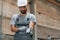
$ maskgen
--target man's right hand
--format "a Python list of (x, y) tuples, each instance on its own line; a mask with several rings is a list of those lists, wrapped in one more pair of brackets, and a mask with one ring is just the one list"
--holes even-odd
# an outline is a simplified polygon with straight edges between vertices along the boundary
[(16, 25), (11, 25), (11, 30), (12, 32), (16, 32), (20, 30), (16, 27), (14, 26)]

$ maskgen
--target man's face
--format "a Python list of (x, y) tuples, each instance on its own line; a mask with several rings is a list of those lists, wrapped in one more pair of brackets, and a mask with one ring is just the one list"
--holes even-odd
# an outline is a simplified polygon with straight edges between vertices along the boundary
[(19, 9), (22, 14), (26, 14), (27, 10), (26, 6), (21, 6), (23, 7), (19, 7)]

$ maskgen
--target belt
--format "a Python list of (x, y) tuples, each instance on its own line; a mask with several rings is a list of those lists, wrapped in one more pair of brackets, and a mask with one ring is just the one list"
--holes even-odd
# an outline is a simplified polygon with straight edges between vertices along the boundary
[(16, 26), (28, 26), (30, 24), (16, 24)]

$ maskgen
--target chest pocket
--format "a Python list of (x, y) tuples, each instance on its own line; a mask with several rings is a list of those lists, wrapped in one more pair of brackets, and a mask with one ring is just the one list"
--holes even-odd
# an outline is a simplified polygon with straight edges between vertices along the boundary
[(18, 16), (16, 19), (16, 26), (24, 26), (29, 25), (30, 19), (29, 17), (23, 18), (23, 19)]
[(29, 18), (27, 18), (27, 21), (29, 21)]

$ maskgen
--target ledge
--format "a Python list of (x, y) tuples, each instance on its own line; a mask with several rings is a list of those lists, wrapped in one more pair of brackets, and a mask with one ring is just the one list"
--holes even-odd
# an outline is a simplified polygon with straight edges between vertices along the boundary
[(60, 7), (60, 4), (56, 2), (53, 0), (48, 0), (48, 2), (49, 2), (56, 5)]

